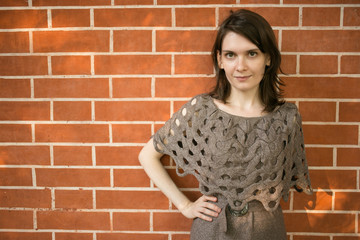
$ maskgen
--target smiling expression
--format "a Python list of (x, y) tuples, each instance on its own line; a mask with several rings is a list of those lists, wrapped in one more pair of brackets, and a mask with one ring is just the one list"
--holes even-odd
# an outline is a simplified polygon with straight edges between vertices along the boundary
[(218, 54), (219, 67), (225, 71), (225, 74), (231, 86), (231, 92), (236, 91), (242, 91), (240, 92), (258, 90), (259, 86), (264, 74), (266, 65), (270, 65), (270, 59), (267, 54), (263, 53), (256, 45), (241, 35), (234, 32), (228, 32), (225, 36), (222, 43), (222, 52)]

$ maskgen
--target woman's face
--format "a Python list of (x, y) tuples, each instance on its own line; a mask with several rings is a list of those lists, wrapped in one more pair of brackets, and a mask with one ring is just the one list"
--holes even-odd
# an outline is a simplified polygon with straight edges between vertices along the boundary
[(236, 91), (245, 92), (258, 89), (264, 74), (266, 65), (270, 65), (270, 59), (268, 55), (261, 52), (257, 46), (243, 36), (233, 32), (228, 32), (225, 36), (222, 43), (222, 52), (218, 54), (219, 67), (225, 71), (225, 74), (231, 86), (231, 92)]

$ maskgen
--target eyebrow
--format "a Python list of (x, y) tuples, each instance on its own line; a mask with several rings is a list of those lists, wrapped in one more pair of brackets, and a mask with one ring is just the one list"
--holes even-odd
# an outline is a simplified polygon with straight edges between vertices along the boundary
[[(260, 49), (259, 48), (256, 48), (252, 49), (246, 50), (246, 52), (256, 51), (260, 51)], [(226, 53), (231, 52), (235, 52), (231, 50), (221, 50), (224, 52), (228, 52)]]

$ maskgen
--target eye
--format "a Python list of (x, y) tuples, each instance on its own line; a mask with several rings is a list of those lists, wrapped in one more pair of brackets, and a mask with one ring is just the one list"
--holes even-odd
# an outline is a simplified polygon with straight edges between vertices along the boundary
[(248, 53), (250, 57), (254, 57), (258, 55), (258, 53), (254, 51), (251, 51)]
[(235, 57), (234, 53), (228, 52), (229, 53), (225, 53), (225, 57), (227, 58), (231, 58)]

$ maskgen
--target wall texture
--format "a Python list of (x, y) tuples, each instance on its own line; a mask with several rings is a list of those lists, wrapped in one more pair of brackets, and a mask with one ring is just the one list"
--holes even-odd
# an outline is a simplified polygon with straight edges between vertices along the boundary
[[(118, 240), (122, 239), (173, 240), (187, 239), (191, 221), (184, 218), (148, 179), (136, 159), (140, 149), (153, 133), (190, 97), (208, 90), (213, 86), (214, 72), (211, 64), (210, 51), (217, 26), (231, 9), (249, 8), (263, 15), (273, 25), (282, 53), (286, 98), (298, 105), (303, 117), (304, 131), (311, 178), (315, 193), (312, 197), (292, 192), (289, 202), (282, 202), (289, 240), (360, 240), (360, 234), (360, 29), (360, 0), (86, 0), (0, 0), (0, 240)], [(176, 177), (173, 161), (166, 157), (162, 160), (179, 186), (194, 200), (198, 195), (194, 178), (190, 177), (182, 178)]]

